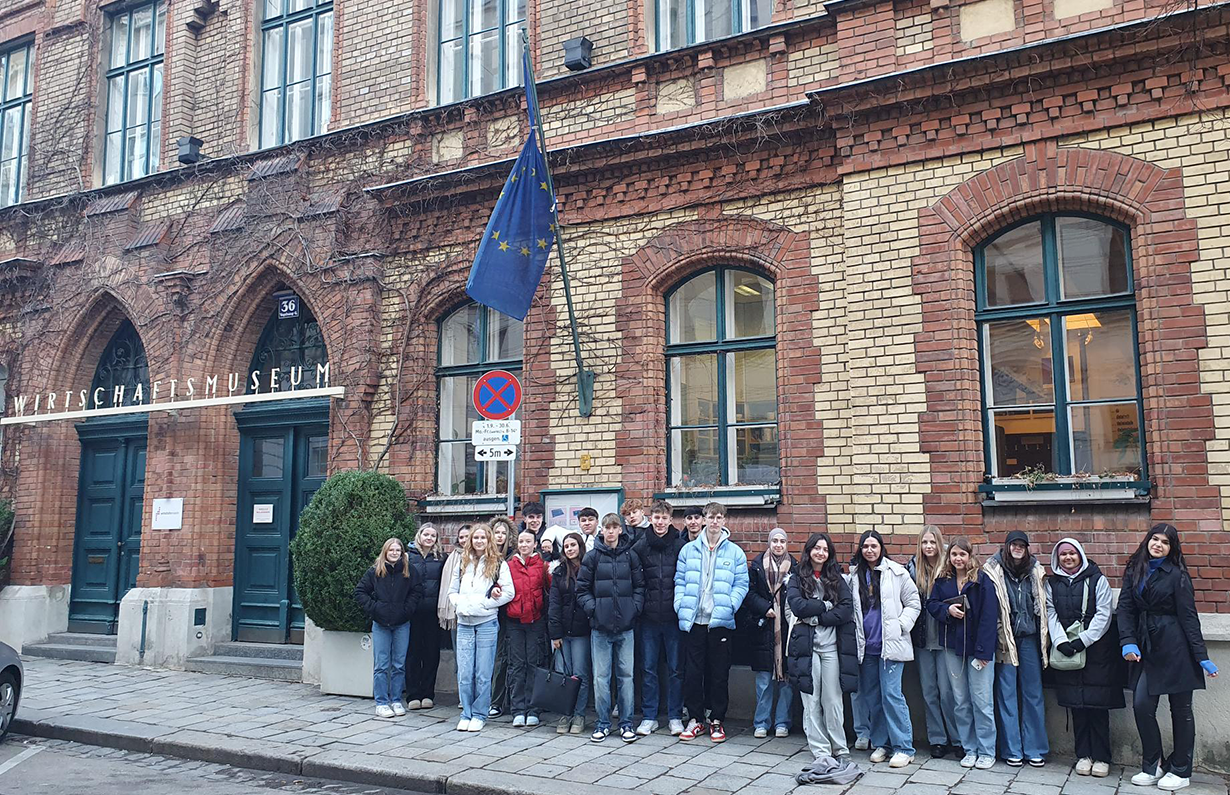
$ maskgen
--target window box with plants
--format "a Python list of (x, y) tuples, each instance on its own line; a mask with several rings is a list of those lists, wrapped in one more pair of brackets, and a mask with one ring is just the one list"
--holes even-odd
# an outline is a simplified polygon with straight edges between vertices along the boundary
[(1076, 473), (1069, 475), (1060, 475), (1040, 467), (1024, 469), (1014, 476), (989, 478), (987, 483), (980, 485), (979, 491), (989, 498), (988, 504), (1024, 504), (1090, 502), (1148, 502), (1151, 485), (1149, 481), (1141, 479), (1139, 473), (1128, 471), (1105, 471), (1096, 475), (1089, 473)]
[(322, 486), (302, 513), (297, 534), (291, 544), (296, 589), (310, 623), (304, 639), (305, 682), (315, 678), (307, 673), (318, 665), (321, 693), (371, 697), (373, 660), (370, 633), (371, 625), (354, 599), (354, 588), (376, 557), (385, 540), (396, 536), (408, 547), (414, 536), (417, 523), (408, 511), (404, 487), (390, 476), (373, 472), (346, 471), (333, 474)]

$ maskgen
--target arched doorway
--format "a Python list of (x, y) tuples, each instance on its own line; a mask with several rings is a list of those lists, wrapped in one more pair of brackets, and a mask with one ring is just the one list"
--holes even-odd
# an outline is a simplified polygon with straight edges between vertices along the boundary
[[(302, 643), (305, 617), (293, 584), (289, 545), (297, 530), (299, 515), (326, 477), (329, 445), (329, 399), (305, 399), (252, 404), (234, 413), (241, 434), (237, 500), (233, 619), (235, 640), (274, 643)], [(318, 375), (329, 362), (320, 326), (310, 309), (296, 298), (293, 317), (285, 317), (286, 301), (278, 300), (256, 346), (249, 369), (248, 391), (264, 393), (316, 387)]]
[[(116, 634), (120, 599), (136, 584), (139, 566), (148, 419), (145, 414), (93, 418), (75, 426), (82, 446), (68, 626), (70, 632)], [(141, 403), (149, 391), (149, 373), (144, 347), (134, 325), (125, 319), (116, 330), (98, 362), (88, 395), (90, 408), (106, 408)]]

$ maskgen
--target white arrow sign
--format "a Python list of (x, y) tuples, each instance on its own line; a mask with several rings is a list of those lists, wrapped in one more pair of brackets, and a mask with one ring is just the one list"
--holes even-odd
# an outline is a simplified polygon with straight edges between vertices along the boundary
[(516, 447), (513, 445), (506, 446), (476, 447), (475, 452), (475, 458), (479, 461), (503, 461), (516, 459)]
[[(475, 421), (473, 425), (470, 443), (476, 447), (516, 446), (521, 442), (521, 420), (495, 420), (493, 421)], [(506, 459), (489, 459), (493, 460), (508, 460)]]

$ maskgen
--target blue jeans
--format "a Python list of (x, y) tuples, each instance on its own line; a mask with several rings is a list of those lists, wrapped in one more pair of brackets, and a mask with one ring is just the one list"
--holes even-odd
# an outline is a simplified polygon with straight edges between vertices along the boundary
[(1040, 635), (1034, 634), (1016, 638), (1019, 665), (1000, 664), (995, 670), (995, 692), (996, 712), (999, 724), (999, 747), (1002, 758), (1043, 758), (1049, 753), (1049, 743), (1046, 731), (1042, 679)]
[(498, 619), (493, 619), (477, 625), (459, 624), (456, 657), (459, 696), (463, 719), (478, 719), (485, 722), (490, 708), (492, 675), (494, 669), (498, 634)]
[(856, 738), (863, 739), (870, 739), (870, 732), (868, 712), (865, 702), (856, 691), (850, 694), (853, 726)]
[(995, 754), (996, 736), (993, 696), (996, 667), (993, 659), (980, 672), (972, 667), (973, 658), (959, 656), (951, 650), (946, 650), (944, 659), (952, 690), (954, 703), (954, 717), (963, 750), (967, 753), (994, 758)]
[(371, 633), (374, 665), (373, 672), (373, 696), (377, 705), (387, 706), (396, 701), (400, 701), (405, 685), (405, 671), (410, 632), (409, 622), (392, 627), (385, 627), (373, 621)]
[[(787, 681), (773, 682), (773, 671), (755, 671), (756, 701), (754, 720), (755, 728), (769, 729), (771, 713), (774, 727), (790, 728), (790, 710), (794, 692)], [(777, 699), (776, 710), (772, 709), (775, 694)]]
[(682, 635), (676, 623), (665, 624), (643, 621), (641, 625), (641, 637), (643, 654), (642, 713), (645, 720), (657, 721), (659, 714), (659, 658), (664, 655), (668, 674), (667, 693), (667, 718), (671, 720), (682, 719), (683, 702)]
[(634, 709), (633, 677), (634, 661), (634, 632), (629, 629), (619, 633), (610, 633), (595, 629), (591, 633), (591, 641), (595, 696), (595, 706), (597, 715), (596, 728), (609, 731), (611, 725), (611, 681), (613, 667), (617, 686), (620, 728), (631, 728)]
[(915, 648), (915, 655), (918, 665), (921, 688), (924, 700), (928, 743), (932, 745), (958, 744), (959, 734), (956, 727), (952, 689), (944, 657), (945, 649), (934, 650)]
[(573, 717), (584, 718), (589, 699), (589, 693), (592, 682), (591, 675), (591, 639), (587, 637), (565, 637), (561, 649), (567, 668), (571, 674), (580, 678), (581, 683), (576, 704), (573, 713)]
[(912, 728), (908, 708), (902, 690), (902, 675), (905, 663), (868, 655), (860, 665), (859, 689), (860, 699), (868, 713), (871, 745), (876, 748), (883, 747), (912, 756), (914, 752), (912, 740)]

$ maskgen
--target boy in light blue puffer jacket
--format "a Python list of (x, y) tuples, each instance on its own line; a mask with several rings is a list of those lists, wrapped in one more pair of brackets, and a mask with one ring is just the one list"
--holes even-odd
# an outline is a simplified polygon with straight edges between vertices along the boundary
[(679, 620), (680, 630), (685, 633), (686, 661), (684, 684), (684, 700), (691, 719), (679, 739), (689, 741), (706, 731), (706, 710), (709, 718), (708, 731), (713, 742), (722, 742), (725, 738), (723, 723), (729, 700), (728, 683), (736, 614), (747, 593), (749, 585), (747, 559), (742, 549), (729, 539), (730, 533), (724, 526), (726, 508), (715, 502), (704, 506), (705, 528), (699, 537), (685, 545), (680, 553), (674, 581), (674, 608)]

